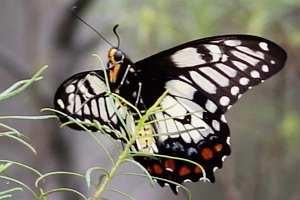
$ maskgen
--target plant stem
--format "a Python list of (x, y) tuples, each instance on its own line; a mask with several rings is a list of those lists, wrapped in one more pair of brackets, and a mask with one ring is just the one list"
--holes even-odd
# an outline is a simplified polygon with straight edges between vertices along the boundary
[[(130, 141), (128, 142), (123, 151), (120, 155), (119, 158), (115, 164), (112, 168), (108, 176), (103, 183), (99, 189), (97, 190), (96, 191), (93, 197), (95, 200), (99, 198), (101, 194), (105, 191), (105, 187), (106, 188), (108, 184), (112, 179), (115, 175), (116, 172), (119, 167), (127, 157), (129, 153), (131, 145), (135, 142), (135, 137), (132, 137)], [(133, 136), (135, 135), (137, 134), (133, 134)]]

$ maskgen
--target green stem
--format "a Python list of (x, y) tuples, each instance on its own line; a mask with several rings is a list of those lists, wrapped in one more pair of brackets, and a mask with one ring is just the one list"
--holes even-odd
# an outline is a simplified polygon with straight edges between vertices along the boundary
[(108, 176), (105, 180), (101, 186), (95, 193), (93, 197), (95, 200), (99, 198), (101, 194), (105, 191), (105, 187), (106, 188), (108, 184), (116, 174), (116, 172), (119, 167), (124, 161), (127, 157), (130, 151), (130, 147), (132, 146), (135, 141), (135, 135), (137, 134), (133, 134), (133, 136), (129, 142), (125, 147), (123, 152), (120, 154), (119, 158), (115, 164), (112, 168)]

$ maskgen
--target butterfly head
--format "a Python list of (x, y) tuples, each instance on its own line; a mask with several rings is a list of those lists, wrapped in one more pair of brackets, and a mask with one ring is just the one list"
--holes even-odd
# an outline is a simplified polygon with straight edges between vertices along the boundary
[(111, 48), (108, 53), (108, 62), (107, 66), (109, 70), (109, 75), (111, 84), (112, 83), (116, 83), (117, 79), (119, 73), (125, 57), (122, 51), (121, 51), (116, 48)]

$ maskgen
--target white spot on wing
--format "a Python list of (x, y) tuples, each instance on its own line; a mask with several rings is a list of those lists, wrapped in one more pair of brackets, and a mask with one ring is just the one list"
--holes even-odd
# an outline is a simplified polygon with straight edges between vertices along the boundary
[[(218, 45), (213, 45), (209, 44), (211, 45), (204, 45), (204, 47), (208, 49), (210, 52), (208, 53), (212, 56), (212, 60), (209, 62), (215, 62), (219, 61), (221, 57), (222, 55), (222, 53)], [(222, 59), (226, 59), (227, 58), (223, 58), (222, 56)]]
[(251, 77), (254, 78), (260, 78), (260, 75), (258, 71), (254, 70), (250, 72)]
[(223, 54), (221, 60), (221, 62), (226, 62), (227, 61), (229, 56), (225, 54)]
[(273, 60), (270, 61), (271, 64), (275, 64), (276, 62)]
[(228, 46), (231, 46), (232, 47), (241, 45), (241, 41), (239, 40), (227, 40), (223, 42), (225, 43), (224, 44)]
[(181, 135), (177, 134), (172, 134), (178, 132), (178, 130), (175, 124), (175, 121), (172, 119), (168, 119), (164, 122), (166, 122), (166, 126), (167, 126), (168, 133), (170, 133), (168, 136), (172, 138), (177, 138)]
[(262, 71), (267, 72), (269, 72), (269, 67), (266, 65), (262, 65)]
[(106, 88), (106, 86), (105, 82), (100, 79), (100, 78), (95, 75), (89, 75), (85, 78), (89, 81), (90, 87), (94, 90), (92, 91), (96, 94), (104, 93)]
[(67, 93), (71, 93), (75, 92), (75, 86), (71, 84), (72, 85), (68, 85), (65, 89), (66, 94)]
[(262, 52), (256, 51), (256, 52), (249, 48), (244, 46), (235, 47), (237, 48), (237, 49), (251, 55), (259, 58), (264, 59), (264, 54)]
[(219, 101), (221, 102), (219, 103), (223, 106), (225, 106), (229, 105), (230, 101), (230, 99), (226, 96), (222, 96)]
[(71, 113), (75, 113), (79, 115), (82, 115), (81, 106), (82, 106), (81, 103), (80, 97), (77, 95), (75, 95), (72, 93), (70, 94), (68, 99), (70, 103), (67, 107), (68, 111)]
[(224, 162), (227, 157), (228, 156), (224, 156), (220, 159)]
[(88, 81), (84, 79), (80, 79), (82, 80), (78, 81), (77, 85), (78, 89), (82, 94), (82, 96), (84, 96), (88, 98), (92, 97), (94, 96), (90, 93), (89, 92), (87, 88), (87, 87), (84, 86), (85, 81)]
[[(194, 143), (198, 143), (199, 141), (203, 139), (202, 137), (196, 129), (194, 129), (194, 127), (193, 126), (189, 124), (185, 124), (184, 127), (187, 129), (190, 136)], [(192, 130), (193, 128), (194, 130)]]
[(221, 116), (221, 120), (222, 122), (227, 123), (227, 121), (224, 114), (222, 115)]
[(195, 88), (188, 84), (182, 81), (178, 80), (171, 80), (167, 82), (166, 81), (165, 88), (170, 90), (168, 91), (172, 94), (183, 96), (192, 99), (193, 96), (196, 91), (197, 91), (196, 88)]
[(243, 63), (242, 63), (238, 61), (232, 61), (233, 64), (241, 70), (243, 71), (247, 69), (248, 66)]
[(91, 123), (92, 123), (91, 120), (87, 119), (84, 119), (84, 122)]
[[(163, 114), (161, 113), (163, 112), (159, 112), (155, 114), (155, 118), (158, 120), (157, 124), (158, 132), (163, 134), (166, 133), (167, 133), (165, 122), (164, 120), (161, 120), (165, 118)], [(160, 142), (162, 142), (161, 140)]]
[(188, 79), (184, 76), (180, 75), (179, 77), (182, 81), (183, 80), (188, 83), (192, 83), (190, 79)]
[(191, 67), (204, 64), (207, 62), (205, 60), (201, 59), (200, 54), (198, 53), (196, 48), (189, 47), (191, 48), (186, 48), (178, 51), (174, 54), (171, 57), (172, 61), (176, 64), (176, 66), (180, 68)]
[[(205, 137), (209, 134), (214, 132), (213, 131), (210, 126), (208, 126), (206, 122), (202, 119), (199, 118), (194, 115), (190, 116), (192, 117), (191, 120), (191, 124), (192, 124), (194, 129), (196, 128), (197, 131), (202, 133), (200, 134)], [(192, 135), (191, 132), (190, 135)]]
[(106, 104), (106, 109), (102, 111), (101, 110), (101, 115), (102, 117), (102, 113), (107, 111), (105, 110), (107, 110), (108, 120), (112, 120), (113, 122), (117, 122), (117, 117), (114, 110), (111, 105), (110, 99), (109, 98), (105, 98), (106, 103), (105, 106)]
[(200, 68), (199, 70), (211, 78), (219, 85), (223, 87), (225, 87), (229, 85), (229, 79), (218, 72), (212, 68), (210, 67), (202, 67), (204, 68)]
[(232, 51), (231, 51), (233, 55), (234, 55), (239, 59), (244, 61), (247, 62), (253, 66), (255, 66), (259, 61), (259, 60), (249, 56), (244, 53), (234, 50)]
[(269, 51), (268, 44), (264, 42), (260, 42), (259, 45), (262, 50)]
[(106, 121), (110, 120), (108, 118), (108, 114), (106, 110), (105, 102), (104, 98), (99, 98), (98, 102), (100, 114), (102, 119), (105, 121)]
[(168, 135), (165, 134), (163, 135), (158, 136), (158, 141), (162, 142), (169, 138)]
[(186, 132), (185, 132), (181, 134), (182, 139), (187, 143), (189, 143), (187, 144), (191, 143), (191, 139), (190, 135)]
[(210, 52), (214, 53), (221, 54), (221, 51), (218, 45), (206, 44), (208, 45), (204, 45), (206, 49), (207, 48), (209, 51), (210, 49)]
[(238, 94), (239, 92), (239, 87), (237, 86), (233, 86), (230, 91), (233, 96), (234, 94), (234, 96)]
[(99, 115), (97, 103), (95, 99), (94, 99), (92, 100), (91, 101), (91, 107), (92, 113), (95, 117), (99, 117)]
[(206, 110), (212, 113), (215, 113), (217, 109), (217, 107), (215, 103), (210, 100), (207, 100), (205, 106)]
[[(176, 97), (175, 99), (180, 102), (180, 103), (186, 111), (188, 113), (193, 113), (193, 115), (195, 115), (200, 118), (203, 118), (203, 115), (204, 109), (200, 106), (191, 100), (183, 98)], [(184, 115), (186, 114), (185, 112)]]
[(213, 120), (212, 123), (213, 128), (217, 131), (220, 131), (220, 124), (217, 120)]
[(234, 69), (222, 63), (217, 63), (215, 66), (223, 72), (230, 77), (235, 77), (237, 73), (238, 72)]
[(227, 137), (226, 141), (229, 146), (230, 144), (230, 137)]
[(174, 117), (177, 116), (182, 116), (186, 114), (186, 109), (185, 109), (173, 98), (169, 96), (166, 96), (162, 101), (161, 103), (162, 107), (166, 108), (168, 107), (170, 108), (165, 111), (165, 112), (169, 114), (169, 115)]
[(84, 114), (89, 115), (90, 115), (90, 110), (88, 105), (86, 104), (84, 104), (84, 108), (83, 111), (84, 109)]
[(243, 77), (239, 79), (239, 83), (242, 85), (247, 85), (249, 83), (249, 79), (245, 77)]
[(57, 99), (57, 103), (60, 107), (61, 109), (65, 109), (65, 107), (64, 103), (61, 99)]
[(178, 121), (175, 121), (175, 126), (177, 127), (177, 131), (180, 131), (178, 132), (183, 131), (185, 130), (185, 129), (182, 123)]
[(216, 94), (216, 91), (217, 89), (215, 85), (205, 78), (198, 73), (194, 71), (191, 71), (190, 73), (191, 77), (196, 84), (206, 92), (210, 93), (211, 94)]

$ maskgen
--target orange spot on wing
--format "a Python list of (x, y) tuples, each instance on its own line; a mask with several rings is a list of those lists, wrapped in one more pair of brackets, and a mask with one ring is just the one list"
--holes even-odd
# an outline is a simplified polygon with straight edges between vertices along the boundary
[(155, 173), (159, 175), (163, 174), (163, 169), (161, 168), (162, 167), (157, 164), (155, 164), (153, 165), (154, 173)]
[(179, 170), (179, 174), (180, 176), (184, 176), (191, 173), (190, 167), (189, 169), (186, 165), (185, 165), (181, 166), (181, 168)]
[(173, 171), (174, 171), (176, 166), (175, 165), (175, 161), (172, 159), (167, 159), (164, 163), (164, 167)]
[(221, 151), (223, 147), (222, 144), (219, 143), (214, 146), (214, 149), (216, 152), (220, 152)]
[(203, 158), (203, 159), (208, 160), (212, 158), (213, 158), (214, 155), (213, 154), (212, 150), (209, 148), (204, 148), (201, 150), (201, 154)]
[(197, 174), (202, 173), (202, 168), (198, 167), (200, 166), (195, 166), (194, 170), (195, 171), (193, 172)]

